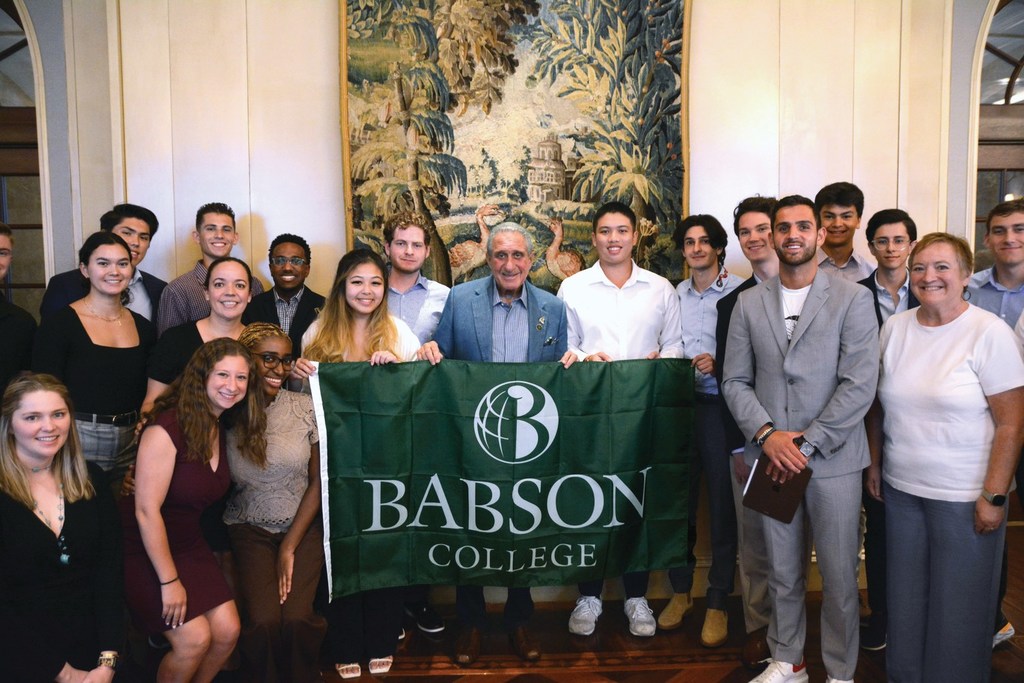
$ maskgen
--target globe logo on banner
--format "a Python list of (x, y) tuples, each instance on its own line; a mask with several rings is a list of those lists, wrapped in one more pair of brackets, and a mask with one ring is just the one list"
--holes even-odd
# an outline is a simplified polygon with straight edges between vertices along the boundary
[(510, 381), (495, 386), (485, 394), (476, 408), (474, 416), (474, 434), (479, 445), (490, 457), (507, 464), (522, 464), (538, 458), (550, 448), (557, 432), (559, 416), (554, 400), (548, 392), (537, 384), (521, 381)]

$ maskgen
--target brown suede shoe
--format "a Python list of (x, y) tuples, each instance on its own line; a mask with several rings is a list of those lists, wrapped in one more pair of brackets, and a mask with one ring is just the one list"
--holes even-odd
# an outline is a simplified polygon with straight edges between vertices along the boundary
[(771, 657), (770, 650), (766, 639), (767, 627), (749, 633), (745, 642), (742, 652), (742, 662), (745, 667), (751, 670), (760, 670)]
[(481, 632), (479, 628), (475, 627), (463, 628), (457, 639), (455, 647), (454, 662), (460, 666), (467, 666), (471, 665), (479, 658), (481, 649)]
[(528, 662), (534, 662), (539, 660), (541, 655), (540, 647), (532, 637), (525, 626), (517, 626), (509, 635), (509, 641), (514, 652), (522, 659)]
[(725, 643), (728, 637), (728, 613), (723, 610), (707, 608), (700, 640), (701, 645), (708, 648), (715, 648), (719, 647)]

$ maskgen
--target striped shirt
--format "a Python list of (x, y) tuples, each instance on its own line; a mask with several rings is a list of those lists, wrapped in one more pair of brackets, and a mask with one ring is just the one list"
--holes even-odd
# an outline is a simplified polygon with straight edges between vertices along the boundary
[(524, 285), (520, 295), (510, 303), (506, 303), (501, 300), (496, 287), (493, 288), (492, 309), (492, 362), (528, 362), (529, 326), (526, 298), (526, 289)]

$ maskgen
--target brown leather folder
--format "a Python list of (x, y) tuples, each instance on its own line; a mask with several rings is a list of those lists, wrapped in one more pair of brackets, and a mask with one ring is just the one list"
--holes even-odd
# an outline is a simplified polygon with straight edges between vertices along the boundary
[(783, 484), (776, 483), (766, 473), (766, 466), (772, 461), (767, 457), (761, 457), (754, 464), (744, 490), (743, 505), (787, 524), (791, 522), (801, 502), (812, 475), (812, 469), (808, 467)]

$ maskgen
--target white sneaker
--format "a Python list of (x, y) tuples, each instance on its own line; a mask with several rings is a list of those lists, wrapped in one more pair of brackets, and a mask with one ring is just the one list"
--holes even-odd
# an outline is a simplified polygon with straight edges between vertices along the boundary
[(837, 679), (827, 675), (826, 683), (854, 683), (853, 679)]
[(996, 632), (993, 638), (993, 648), (1015, 636), (1015, 630), (1012, 624), (1008, 620), (1005, 625), (1000, 630)]
[(648, 604), (645, 597), (629, 598), (625, 601), (624, 610), (629, 622), (629, 631), (633, 636), (648, 637), (653, 636), (656, 631), (656, 622), (653, 615), (653, 611)]
[(806, 662), (795, 666), (789, 663), (771, 659), (767, 668), (759, 675), (750, 681), (750, 683), (808, 683), (809, 679), (806, 668)]
[(570, 633), (577, 635), (590, 635), (594, 632), (597, 620), (602, 612), (602, 602), (599, 597), (587, 596), (582, 596), (577, 599), (576, 605), (570, 616), (568, 627)]

